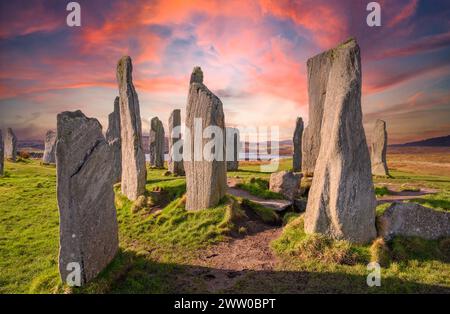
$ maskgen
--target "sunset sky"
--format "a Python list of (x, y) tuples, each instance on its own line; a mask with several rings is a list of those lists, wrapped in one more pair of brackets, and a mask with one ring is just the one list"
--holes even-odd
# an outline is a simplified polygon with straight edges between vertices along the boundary
[(43, 139), (46, 130), (56, 128), (56, 114), (63, 111), (80, 109), (88, 116), (97, 117), (106, 130), (107, 115), (112, 111), (117, 89), (115, 70), (118, 59), (123, 55), (131, 55), (134, 67), (134, 82), (139, 96), (144, 133), (149, 131), (149, 117), (158, 116), (166, 125), (171, 110), (180, 108), (184, 117), (190, 72), (196, 64), (203, 68), (205, 84), (223, 101), (227, 126), (279, 126), (282, 139), (291, 139), (297, 115), (308, 121), (308, 105), (306, 71), (306, 60), (350, 37), (355, 36), (361, 48), (363, 76), (362, 107), (368, 136), (377, 117), (386, 120), (390, 144), (450, 134), (450, 1), (403, 0), (380, 1), (382, 27), (368, 27), (366, 21), (368, 1), (359, 0), (337, 1), (288, 1), (284, 0), (238, 1), (146, 1), (92, 0), (78, 1), (81, 6), (81, 27), (67, 27), (66, 22), (66, 5), (71, 1), (57, 0), (38, 1), (30, 0), (0, 2), (0, 128), (12, 127), (20, 139)]

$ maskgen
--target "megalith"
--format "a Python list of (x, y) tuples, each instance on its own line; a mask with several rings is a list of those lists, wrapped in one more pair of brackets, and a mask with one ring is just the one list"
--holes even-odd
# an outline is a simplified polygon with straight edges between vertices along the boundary
[(169, 119), (169, 149), (168, 170), (172, 173), (176, 175), (184, 175), (183, 156), (183, 141), (181, 138), (181, 113), (180, 109), (176, 109), (171, 112)]
[(302, 142), (302, 162), (301, 169), (304, 175), (309, 176), (313, 175), (316, 162), (319, 152), (321, 141), (321, 131), (323, 114), (328, 82), (330, 72), (333, 59), (333, 54), (327, 51), (311, 58), (307, 62), (308, 99), (309, 99), (308, 111), (309, 113), (308, 124), (304, 130)]
[(389, 174), (386, 160), (387, 144), (387, 139), (386, 122), (378, 119), (375, 124), (373, 131), (372, 137), (371, 150), (372, 174), (375, 175), (385, 176), (389, 176)]
[(120, 100), (117, 96), (114, 101), (114, 111), (108, 115), (108, 127), (106, 133), (106, 139), (112, 148), (112, 156), (114, 163), (115, 174), (114, 175), (114, 182), (120, 182), (121, 178), (122, 168), (121, 136), (120, 119)]
[[(203, 74), (200, 67), (195, 67), (191, 76), (187, 106), (185, 127), (189, 130), (192, 136), (185, 138), (183, 151), (186, 176), (187, 191), (186, 210), (199, 210), (217, 205), (226, 192), (225, 136), (225, 122), (222, 103), (219, 98), (210, 91), (203, 83)], [(215, 132), (209, 136), (204, 136), (205, 133)]]
[(134, 87), (132, 79), (132, 62), (130, 56), (124, 56), (119, 61), (117, 65), (117, 79), (119, 88), (120, 108), (120, 119), (122, 163), (121, 188), (122, 193), (131, 200), (135, 200), (145, 192), (146, 176), (145, 156), (142, 143), (142, 131), (138, 96)]
[[(113, 180), (114, 170), (114, 165), (111, 158), (111, 148), (102, 134), (102, 127), (96, 118), (87, 118), (80, 110), (73, 112), (64, 112), (57, 115), (57, 123), (56, 166), (57, 172), (57, 196), (60, 215), (60, 237), (59, 270), (62, 281), (70, 284), (67, 280), (72, 280), (71, 284), (82, 285), (91, 280), (111, 262), (118, 250), (118, 227), (114, 202)], [(79, 269), (79, 282), (74, 281), (77, 277), (75, 273)]]
[(161, 121), (158, 117), (153, 117), (150, 122), (150, 135), (149, 139), (150, 159), (150, 166), (157, 168), (164, 168), (164, 161), (165, 135), (163, 125)]
[(56, 161), (55, 153), (56, 145), (56, 132), (52, 130), (48, 130), (46, 133), (44, 145), (43, 163), (46, 164), (54, 164)]
[(354, 38), (325, 53), (332, 56), (326, 88), (326, 92), (321, 130), (321, 145), (314, 171), (314, 175), (309, 193), (305, 217), (305, 232), (310, 233), (322, 233), (336, 239), (343, 239), (358, 243), (365, 243), (376, 237), (375, 220), (375, 210), (376, 202), (371, 173), (370, 157), (362, 122), (361, 99), (361, 73), (360, 50)]
[(301, 117), (298, 117), (296, 121), (296, 125), (293, 137), (293, 171), (295, 172), (299, 172), (301, 171), (302, 161), (302, 139), (304, 126), (303, 121)]
[(12, 129), (8, 127), (4, 142), (5, 156), (8, 160), (15, 162), (17, 158), (17, 138)]
[(226, 153), (227, 167), (227, 171), (237, 171), (239, 167), (239, 155), (241, 148), (240, 137), (240, 133), (238, 128), (226, 127)]

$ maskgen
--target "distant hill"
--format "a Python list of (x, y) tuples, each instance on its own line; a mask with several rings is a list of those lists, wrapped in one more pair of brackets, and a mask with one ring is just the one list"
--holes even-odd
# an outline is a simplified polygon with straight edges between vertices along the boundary
[(399, 144), (391, 145), (389, 146), (396, 147), (410, 147), (417, 146), (438, 147), (444, 147), (449, 146), (450, 148), (450, 135), (447, 136), (431, 138), (419, 141), (405, 143), (403, 144)]

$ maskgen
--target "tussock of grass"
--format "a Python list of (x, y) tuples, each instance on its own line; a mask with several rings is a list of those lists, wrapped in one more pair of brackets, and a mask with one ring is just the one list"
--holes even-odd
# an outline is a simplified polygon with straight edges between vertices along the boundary
[(255, 214), (264, 222), (270, 224), (276, 224), (280, 223), (280, 219), (277, 213), (273, 210), (269, 208), (268, 208), (244, 198), (241, 202), (241, 206), (246, 209), (251, 211)]
[(284, 229), (282, 235), (271, 243), (271, 247), (273, 248), (277, 255), (282, 256), (294, 257), (304, 261), (312, 261), (337, 264), (354, 265), (359, 261), (363, 260), (363, 256), (347, 241), (339, 240), (334, 240), (326, 236), (319, 234), (306, 234), (304, 231), (304, 224), (303, 215), (287, 224)]
[(386, 186), (383, 186), (379, 187), (375, 187), (375, 194), (378, 196), (382, 196), (391, 194), (391, 192)]
[(371, 261), (379, 263), (382, 267), (384, 267), (388, 266), (391, 260), (390, 252), (389, 248), (385, 242), (382, 238), (377, 238), (373, 243), (370, 248), (371, 257)]
[(247, 180), (243, 183), (239, 183), (235, 186), (246, 191), (247, 191), (251, 194), (265, 199), (281, 199), (285, 198), (279, 193), (275, 192), (269, 190), (269, 183), (266, 179), (256, 178), (253, 177), (249, 180)]
[(299, 213), (291, 212), (287, 212), (283, 217), (282, 222), (283, 220), (283, 225), (286, 225), (300, 216), (300, 214)]

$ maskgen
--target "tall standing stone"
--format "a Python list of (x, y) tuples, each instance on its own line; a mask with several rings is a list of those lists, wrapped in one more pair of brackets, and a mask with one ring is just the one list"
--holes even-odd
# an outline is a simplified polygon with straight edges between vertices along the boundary
[(323, 121), (321, 129), (321, 145), (309, 194), (305, 218), (305, 232), (310, 233), (322, 233), (337, 239), (344, 239), (358, 243), (365, 243), (376, 237), (375, 222), (375, 210), (376, 202), (371, 173), (370, 157), (362, 122), (361, 99), (361, 73), (360, 50), (355, 40), (352, 39), (325, 53), (333, 55), (326, 87), (326, 95), (324, 103)]
[(319, 153), (321, 141), (321, 131), (323, 114), (329, 76), (332, 64), (333, 56), (331, 52), (325, 52), (307, 60), (308, 95), (309, 101), (309, 120), (303, 134), (302, 145), (302, 164), (301, 168), (304, 175), (311, 176), (314, 172), (316, 161)]
[(226, 147), (227, 167), (227, 171), (237, 171), (239, 167), (239, 153), (241, 148), (240, 137), (240, 133), (238, 128), (234, 128), (228, 127), (230, 128), (226, 128)]
[(8, 127), (5, 139), (5, 145), (4, 143), (5, 149), (5, 157), (10, 160), (14, 162), (16, 161), (17, 157), (17, 138), (12, 129)]
[(377, 175), (384, 176), (388, 176), (389, 174), (386, 160), (387, 144), (387, 139), (386, 122), (382, 120), (377, 120), (374, 128), (372, 136), (371, 152), (372, 174)]
[(302, 142), (303, 130), (304, 126), (303, 121), (301, 117), (298, 117), (296, 121), (296, 125), (293, 137), (293, 151), (294, 149), (293, 158), (293, 172), (297, 172), (301, 171), (302, 159)]
[(178, 175), (184, 175), (184, 169), (182, 157), (183, 150), (182, 143), (180, 128), (181, 128), (181, 112), (178, 108), (172, 111), (172, 112), (169, 118), (169, 149), (168, 170), (172, 173)]
[(132, 63), (130, 57), (124, 56), (119, 61), (117, 65), (117, 79), (119, 88), (120, 106), (120, 117), (122, 164), (121, 189), (123, 194), (131, 200), (135, 200), (145, 192), (146, 176), (145, 156), (142, 144), (142, 131), (138, 96), (134, 87), (132, 80)]
[[(212, 93), (203, 83), (203, 74), (200, 67), (195, 67), (191, 76), (186, 115), (186, 127), (192, 133), (190, 141), (184, 141), (184, 164), (186, 175), (187, 193), (186, 210), (197, 210), (215, 206), (218, 204), (220, 199), (225, 195), (226, 189), (225, 139), (225, 122), (222, 103), (219, 98)], [(202, 137), (203, 131), (210, 126), (215, 126), (219, 128), (222, 134), (214, 134), (214, 140)], [(222, 144), (214, 147), (214, 152), (211, 147), (211, 154), (204, 155), (203, 151), (206, 145), (211, 141)], [(212, 154), (215, 158), (210, 158)]]
[(150, 153), (150, 165), (157, 168), (164, 168), (164, 162), (165, 134), (162, 122), (158, 117), (153, 117), (150, 122), (150, 135), (149, 139)]
[(56, 146), (57, 174), (57, 194), (60, 217), (60, 239), (59, 270), (62, 279), (65, 283), (70, 273), (77, 269), (81, 270), (80, 285), (84, 284), (91, 280), (111, 262), (118, 250), (118, 229), (114, 199), (113, 185), (114, 165), (111, 158), (111, 148), (103, 136), (102, 127), (96, 119), (87, 117), (80, 111), (59, 113), (57, 117), (57, 142)]
[(45, 137), (43, 160), (43, 163), (48, 164), (54, 164), (56, 161), (55, 151), (56, 149), (56, 132), (52, 130), (48, 130)]
[(2, 135), (2, 131), (0, 129), (0, 176), (3, 176), (4, 174), (4, 143)]
[(120, 101), (119, 97), (116, 97), (114, 103), (114, 111), (108, 115), (108, 128), (106, 132), (106, 139), (112, 148), (112, 157), (114, 161), (114, 167), (115, 171), (114, 178), (114, 182), (119, 182), (121, 179), (122, 168), (121, 147), (121, 139), (120, 116)]

